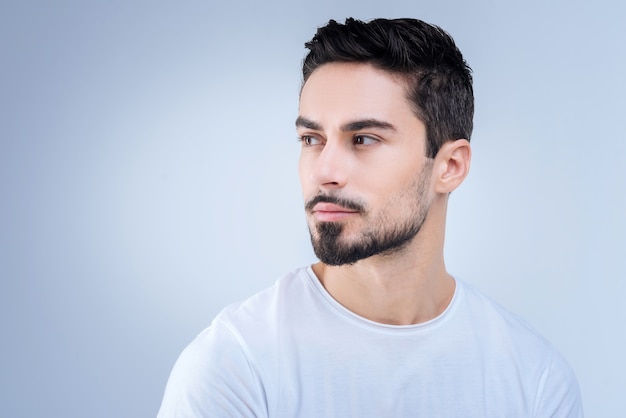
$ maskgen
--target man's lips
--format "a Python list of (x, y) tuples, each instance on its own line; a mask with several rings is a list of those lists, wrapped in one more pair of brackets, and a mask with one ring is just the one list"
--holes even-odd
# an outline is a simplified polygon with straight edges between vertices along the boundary
[(345, 219), (346, 218), (358, 214), (358, 211), (351, 209), (346, 208), (342, 206), (336, 204), (323, 202), (318, 202), (320, 203), (315, 204), (312, 210), (313, 215), (316, 220), (323, 222), (331, 222)]
[(350, 209), (347, 208), (336, 204), (323, 202), (321, 202), (316, 204), (313, 208), (313, 212), (319, 212), (317, 211), (324, 212), (357, 212), (356, 210)]

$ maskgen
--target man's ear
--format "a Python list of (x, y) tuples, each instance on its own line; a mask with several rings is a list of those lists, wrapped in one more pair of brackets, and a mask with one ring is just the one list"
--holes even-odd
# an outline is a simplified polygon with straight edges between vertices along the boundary
[(462, 183), (469, 173), (471, 158), (471, 149), (469, 141), (465, 139), (457, 139), (444, 143), (435, 157), (433, 175), (436, 176), (433, 180), (435, 181), (435, 191), (439, 193), (447, 194), (451, 192), (455, 189)]

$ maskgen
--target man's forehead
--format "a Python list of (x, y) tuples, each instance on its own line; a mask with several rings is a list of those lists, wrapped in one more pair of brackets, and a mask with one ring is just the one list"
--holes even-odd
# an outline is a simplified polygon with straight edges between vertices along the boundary
[(299, 115), (310, 122), (321, 123), (332, 118), (336, 123), (341, 125), (360, 120), (377, 120), (393, 124), (393, 120), (399, 115), (412, 113), (412, 106), (406, 95), (406, 86), (394, 76), (383, 70), (378, 69), (369, 64), (347, 63), (334, 63), (323, 65), (314, 71), (305, 83), (300, 94), (299, 107)]

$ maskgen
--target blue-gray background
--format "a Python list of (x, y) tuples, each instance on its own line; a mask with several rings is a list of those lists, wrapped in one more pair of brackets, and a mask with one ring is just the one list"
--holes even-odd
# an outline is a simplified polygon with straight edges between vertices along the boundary
[(621, 417), (626, 386), (625, 343), (626, 215), (626, 89), (625, 6), (609, 1), (393, 1), (242, 2), (192, 1), (0, 1), (0, 415), (7, 417), (154, 417), (167, 377), (178, 354), (224, 305), (258, 291), (292, 268), (313, 261), (305, 225), (296, 169), (299, 149), (293, 125), (296, 114), (303, 44), (328, 19), (414, 16), (441, 25), (453, 35), (475, 72), (476, 110), (473, 168), (465, 184), (451, 196), (446, 253), (450, 272), (472, 283), (532, 324), (562, 352), (578, 374), (588, 417)]

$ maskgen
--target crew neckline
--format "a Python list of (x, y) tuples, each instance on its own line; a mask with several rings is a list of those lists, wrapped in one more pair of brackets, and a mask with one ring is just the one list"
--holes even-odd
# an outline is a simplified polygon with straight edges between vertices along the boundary
[(453, 315), (456, 310), (464, 291), (462, 283), (454, 277), (455, 285), (454, 293), (450, 302), (441, 314), (432, 319), (422, 323), (406, 325), (396, 325), (380, 323), (366, 318), (353, 312), (342, 305), (326, 290), (313, 270), (311, 265), (302, 268), (307, 280), (326, 305), (343, 319), (356, 324), (361, 327), (377, 332), (399, 335), (404, 334), (423, 333), (437, 328), (445, 323)]

